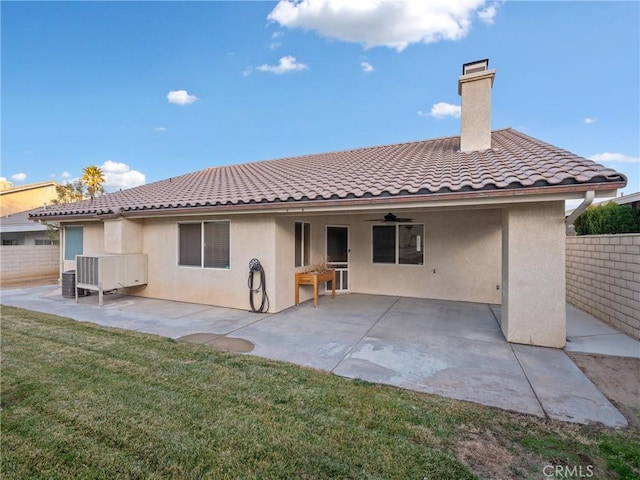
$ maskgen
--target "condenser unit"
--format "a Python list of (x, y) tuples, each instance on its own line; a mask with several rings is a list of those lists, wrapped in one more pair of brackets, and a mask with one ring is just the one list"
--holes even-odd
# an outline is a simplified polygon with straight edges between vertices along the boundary
[(103, 296), (104, 292), (126, 287), (138, 286), (147, 284), (147, 254), (104, 254), (100, 255), (76, 255), (76, 302), (78, 302), (78, 289), (85, 289), (99, 291), (99, 305), (103, 306)]

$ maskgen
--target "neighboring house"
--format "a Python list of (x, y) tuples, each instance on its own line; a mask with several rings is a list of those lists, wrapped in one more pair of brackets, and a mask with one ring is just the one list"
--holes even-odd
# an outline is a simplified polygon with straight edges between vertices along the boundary
[(45, 279), (50, 280), (58, 277), (60, 269), (60, 249), (58, 240), (52, 239), (48, 232), (47, 225), (29, 220), (29, 214), (34, 213), (35, 209), (17, 213), (0, 218), (0, 285), (4, 286), (29, 281), (41, 280)]
[(2, 217), (50, 204), (53, 200), (57, 199), (56, 187), (57, 183), (53, 181), (48, 181), (19, 186), (12, 186), (5, 180), (0, 183), (0, 216)]
[(640, 210), (640, 192), (636, 192), (628, 195), (623, 195), (611, 200), (613, 202), (627, 207), (633, 210), (638, 211)]
[[(488, 60), (464, 65), (457, 87), (462, 97), (461, 136), (449, 137), (207, 169), (72, 204), (54, 206), (33, 214), (31, 218), (57, 222), (64, 227), (64, 269), (74, 269), (75, 254), (116, 254), (143, 253), (148, 255), (148, 286), (135, 289), (135, 295), (245, 309), (249, 306), (247, 282), (249, 260), (257, 257), (264, 266), (271, 313), (294, 305), (294, 275), (327, 257), (337, 271), (337, 291), (501, 304), (501, 325), (507, 341), (562, 348), (566, 339), (565, 252), (565, 200), (591, 197), (611, 197), (627, 183), (622, 174), (511, 129), (490, 131), (491, 91), (495, 70), (488, 70)], [(312, 296), (307, 287), (302, 299)]]
[(0, 218), (0, 244), (5, 246), (14, 245), (54, 245), (59, 243), (57, 239), (52, 239), (48, 233), (47, 225), (34, 222), (29, 219), (29, 215), (39, 209), (33, 209), (5, 216)]
[[(625, 195), (621, 194), (620, 196), (615, 198), (607, 199), (597, 202), (593, 202), (592, 206), (600, 206), (605, 205), (611, 202), (627, 207), (633, 210), (640, 210), (640, 192), (636, 192), (631, 194)], [(566, 215), (571, 215), (576, 209), (570, 209), (566, 211)]]

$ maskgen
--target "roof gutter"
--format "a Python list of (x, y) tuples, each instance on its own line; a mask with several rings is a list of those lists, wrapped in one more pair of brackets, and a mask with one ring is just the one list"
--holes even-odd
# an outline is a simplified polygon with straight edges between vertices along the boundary
[[(30, 216), (30, 220), (59, 221), (65, 222), (80, 221), (99, 221), (121, 217), (132, 218), (145, 218), (163, 216), (205, 215), (216, 214), (313, 213), (365, 210), (379, 210), (407, 208), (439, 208), (479, 206), (486, 207), (504, 206), (508, 204), (541, 201), (557, 201), (581, 198), (585, 190), (577, 190), (577, 185), (563, 185), (552, 187), (533, 187), (517, 190), (493, 190), (477, 192), (456, 192), (437, 194), (407, 195), (361, 198), (328, 199), (305, 201), (292, 201), (246, 204), (241, 204), (130, 209), (114, 208), (108, 213), (86, 211), (75, 213)], [(600, 196), (614, 196), (617, 188), (624, 187), (624, 183), (615, 183), (589, 185), (589, 193)]]
[(595, 197), (595, 191), (591, 190), (585, 192), (585, 196), (584, 200), (570, 215), (566, 217), (565, 222), (567, 227), (573, 224), (573, 223), (592, 203)]

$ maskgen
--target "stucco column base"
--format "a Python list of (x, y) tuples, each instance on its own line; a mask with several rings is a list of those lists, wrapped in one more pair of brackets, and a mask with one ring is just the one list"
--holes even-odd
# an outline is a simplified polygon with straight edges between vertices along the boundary
[(506, 208), (503, 213), (502, 250), (502, 301), (501, 328), (508, 342), (559, 348), (564, 348), (566, 341), (565, 243), (564, 202), (550, 202), (541, 204), (525, 204)]

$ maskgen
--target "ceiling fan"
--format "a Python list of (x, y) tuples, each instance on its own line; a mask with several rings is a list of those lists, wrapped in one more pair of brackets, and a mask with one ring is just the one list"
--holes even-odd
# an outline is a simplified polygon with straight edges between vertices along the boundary
[(387, 222), (391, 223), (396, 222), (411, 222), (414, 220), (411, 218), (401, 218), (390, 212), (389, 213), (385, 215), (382, 219), (371, 219), (366, 221), (379, 222)]

